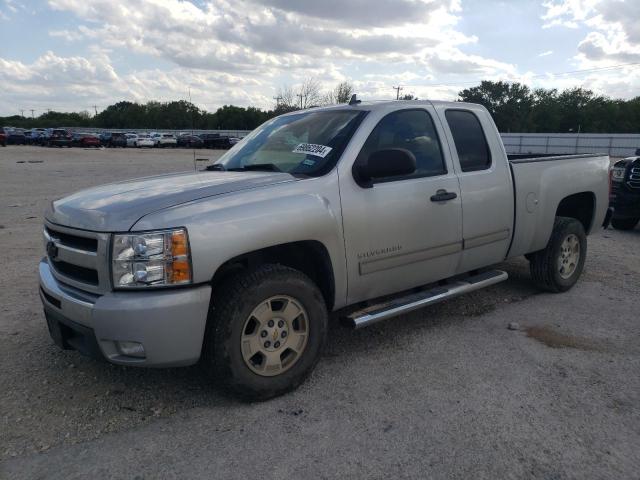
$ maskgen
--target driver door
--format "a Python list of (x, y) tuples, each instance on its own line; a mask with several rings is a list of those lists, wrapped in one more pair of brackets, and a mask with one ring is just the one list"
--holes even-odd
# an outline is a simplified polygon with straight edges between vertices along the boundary
[(416, 170), (413, 174), (376, 180), (371, 188), (364, 188), (358, 185), (352, 176), (341, 174), (340, 185), (348, 275), (348, 304), (404, 290), (449, 277), (455, 274), (462, 250), (462, 213), (458, 179), (454, 171), (448, 151), (443, 150), (440, 140), (444, 135), (434, 121), (435, 115), (431, 107), (395, 110), (381, 118), (365, 142), (355, 161), (362, 162), (374, 151), (396, 148), (408, 149), (416, 158)]

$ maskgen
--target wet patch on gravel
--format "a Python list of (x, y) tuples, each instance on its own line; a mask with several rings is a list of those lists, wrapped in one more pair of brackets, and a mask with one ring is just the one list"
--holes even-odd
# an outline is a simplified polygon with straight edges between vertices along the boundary
[(547, 346), (553, 348), (570, 348), (588, 351), (599, 351), (603, 350), (603, 346), (597, 342), (586, 338), (565, 334), (560, 332), (548, 325), (542, 326), (532, 326), (525, 329), (527, 337), (534, 339)]

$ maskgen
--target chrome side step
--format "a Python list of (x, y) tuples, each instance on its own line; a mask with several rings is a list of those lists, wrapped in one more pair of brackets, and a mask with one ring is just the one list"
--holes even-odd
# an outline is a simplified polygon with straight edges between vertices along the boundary
[(352, 313), (344, 318), (353, 328), (358, 329), (398, 315), (410, 312), (426, 306), (498, 283), (507, 280), (508, 276), (506, 272), (498, 270), (492, 270), (451, 282), (451, 283), (428, 290), (392, 300), (388, 302), (374, 305)]

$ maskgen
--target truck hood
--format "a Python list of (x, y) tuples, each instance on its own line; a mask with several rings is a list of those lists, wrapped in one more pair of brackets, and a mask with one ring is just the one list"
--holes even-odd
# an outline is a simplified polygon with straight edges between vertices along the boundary
[(226, 172), (207, 171), (203, 172), (189, 172), (149, 177), (114, 183), (86, 189), (52, 202), (44, 217), (52, 223), (69, 227), (102, 232), (127, 231), (142, 217), (150, 213), (195, 200), (281, 183), (295, 181), (295, 177), (285, 173), (257, 172)]

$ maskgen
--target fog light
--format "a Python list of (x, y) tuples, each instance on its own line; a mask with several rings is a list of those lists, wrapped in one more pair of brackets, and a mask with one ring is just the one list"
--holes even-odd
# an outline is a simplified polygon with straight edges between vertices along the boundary
[(118, 350), (122, 355), (136, 357), (141, 358), (145, 358), (146, 356), (143, 345), (139, 342), (125, 341), (117, 341), (116, 343)]

